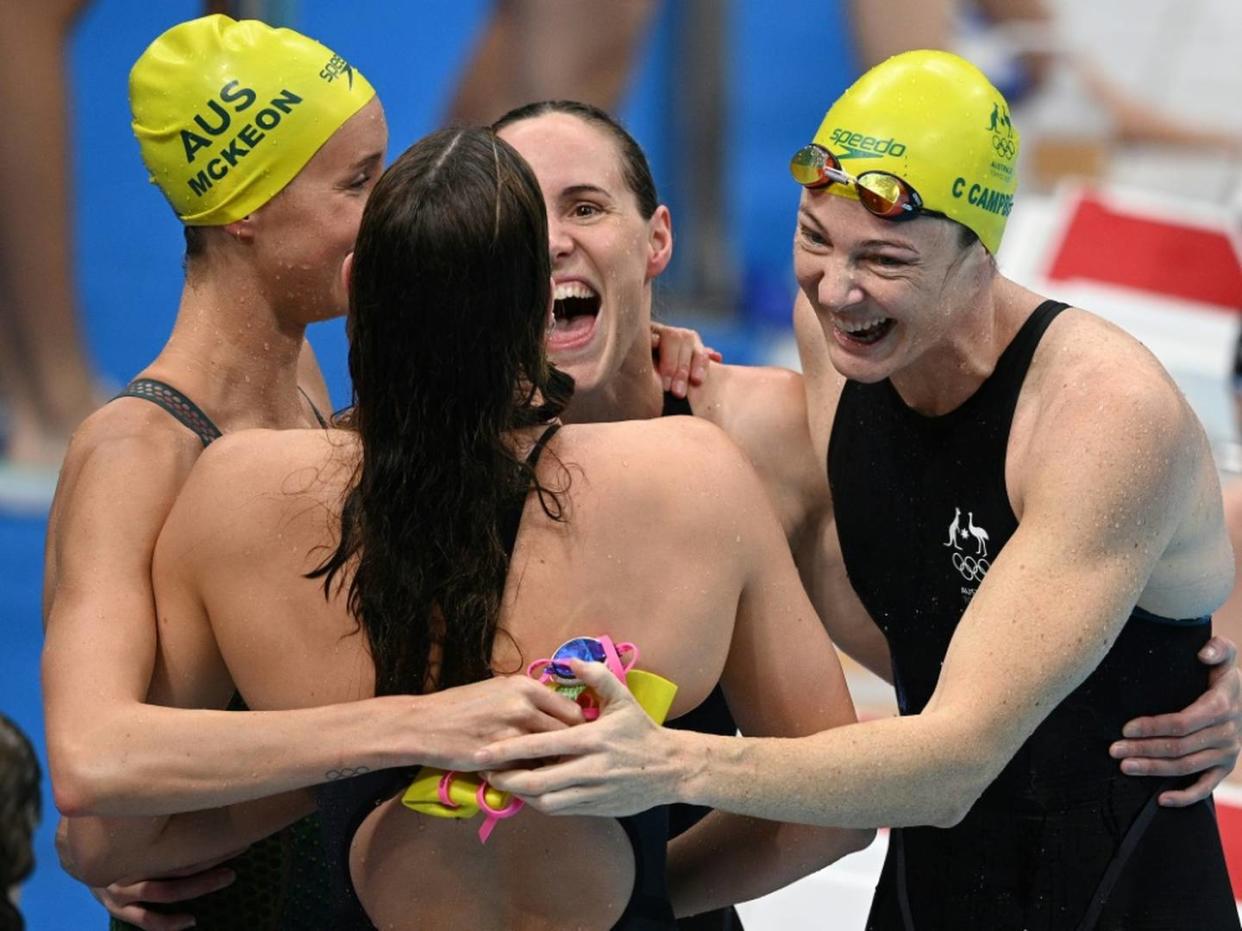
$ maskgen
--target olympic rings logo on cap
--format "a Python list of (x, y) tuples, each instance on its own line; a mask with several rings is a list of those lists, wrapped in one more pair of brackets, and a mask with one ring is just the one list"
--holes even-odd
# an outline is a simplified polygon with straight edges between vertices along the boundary
[(1011, 160), (1016, 154), (1016, 146), (1012, 140), (998, 135), (993, 135), (993, 147), (996, 153), (1007, 160)]

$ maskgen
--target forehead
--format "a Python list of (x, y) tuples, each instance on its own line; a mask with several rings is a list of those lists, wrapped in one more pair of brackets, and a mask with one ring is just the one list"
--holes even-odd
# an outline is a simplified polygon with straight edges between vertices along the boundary
[(607, 130), (571, 114), (548, 113), (504, 127), (498, 134), (516, 149), (530, 165), (546, 195), (552, 197), (565, 188), (580, 185), (594, 185), (618, 196), (626, 190), (619, 147)]
[(337, 170), (354, 165), (360, 160), (376, 154), (382, 158), (387, 147), (388, 133), (384, 111), (378, 97), (371, 100), (347, 120), (341, 126), (314, 155), (303, 170)]

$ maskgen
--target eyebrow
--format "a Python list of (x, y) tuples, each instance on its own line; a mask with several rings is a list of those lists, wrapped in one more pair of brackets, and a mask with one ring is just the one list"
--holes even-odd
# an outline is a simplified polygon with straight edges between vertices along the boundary
[(919, 252), (916, 248), (904, 241), (887, 239), (870, 239), (859, 244), (860, 248), (888, 247), (895, 248), (914, 253)]
[(379, 151), (375, 151), (364, 156), (357, 160), (350, 168), (350, 170), (356, 170), (367, 166), (368, 164), (383, 158), (383, 153)]
[[(918, 254), (918, 250), (912, 245), (906, 241), (898, 239), (878, 239), (872, 238), (857, 244), (857, 248), (863, 249), (881, 247), (895, 248), (912, 253)], [(827, 233), (820, 221), (803, 206), (799, 211), (799, 217), (813, 225), (820, 232)]]
[(605, 189), (593, 184), (577, 184), (563, 188), (560, 193), (560, 198), (569, 198), (579, 196), (586, 194), (596, 194), (611, 198), (612, 194)]

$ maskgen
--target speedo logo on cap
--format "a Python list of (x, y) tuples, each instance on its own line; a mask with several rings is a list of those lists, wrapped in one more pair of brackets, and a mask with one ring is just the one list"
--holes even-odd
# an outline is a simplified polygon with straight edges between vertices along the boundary
[(339, 55), (333, 54), (327, 63), (319, 73), (319, 77), (330, 83), (343, 74), (348, 77), (348, 86), (351, 90), (353, 86), (353, 69), (347, 60)]
[(833, 130), (831, 138), (836, 147), (833, 152), (839, 159), (854, 158), (874, 158), (886, 155), (899, 157), (906, 152), (908, 146), (892, 138), (880, 138), (856, 132), (846, 128), (838, 128)]

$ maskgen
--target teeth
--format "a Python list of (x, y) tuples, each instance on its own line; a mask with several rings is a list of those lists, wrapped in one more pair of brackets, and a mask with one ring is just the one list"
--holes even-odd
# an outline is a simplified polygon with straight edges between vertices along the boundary
[(555, 288), (554, 300), (562, 300), (572, 298), (591, 298), (597, 296), (596, 292), (588, 285), (579, 281), (571, 281), (557, 284)]
[(844, 332), (852, 334), (857, 334), (880, 327), (887, 322), (887, 318), (880, 318), (875, 320), (856, 322), (849, 322), (838, 320), (837, 327)]

